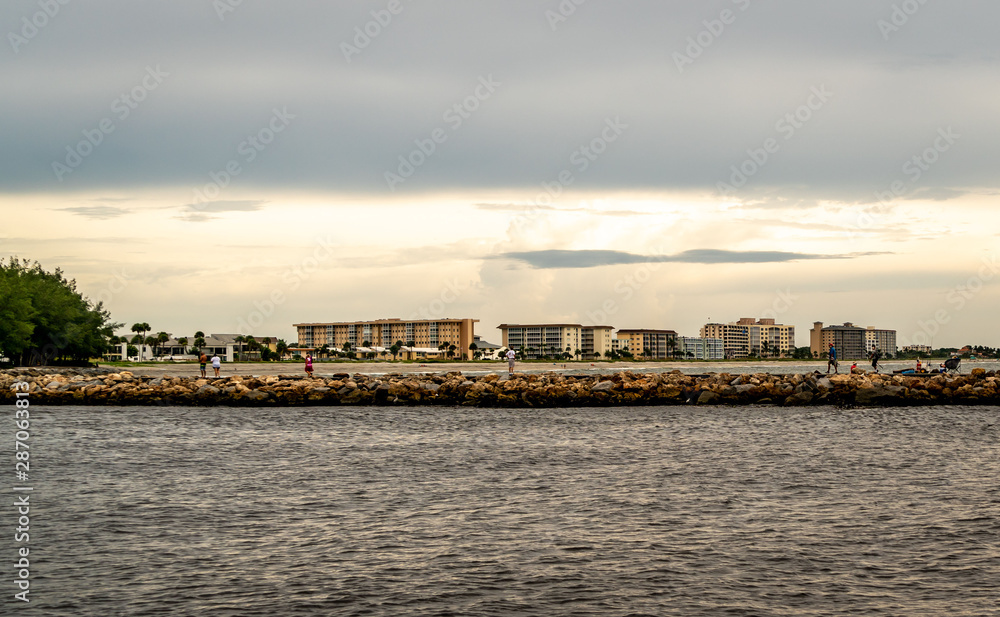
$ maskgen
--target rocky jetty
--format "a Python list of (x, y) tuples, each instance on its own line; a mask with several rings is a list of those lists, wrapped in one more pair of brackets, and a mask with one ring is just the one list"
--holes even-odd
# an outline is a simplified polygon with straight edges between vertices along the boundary
[(904, 406), (957, 404), (961, 405), (1000, 404), (1000, 386), (996, 372), (977, 368), (967, 375), (801, 374), (685, 375), (677, 371), (666, 373), (636, 373), (627, 371), (605, 375), (531, 374), (465, 376), (459, 372), (417, 375), (391, 375), (337, 374), (313, 377), (283, 375), (210, 378), (137, 375), (127, 371), (113, 372), (109, 369), (11, 369), (0, 372), (0, 404), (12, 404), (15, 398), (12, 386), (17, 381), (28, 382), (30, 405), (186, 405), (201, 406), (426, 405), (491, 407), (555, 407), (657, 405), (770, 405)]

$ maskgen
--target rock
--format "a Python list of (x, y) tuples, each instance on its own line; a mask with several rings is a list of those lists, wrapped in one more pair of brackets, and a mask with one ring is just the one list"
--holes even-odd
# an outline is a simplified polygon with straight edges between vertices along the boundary
[(608, 392), (614, 389), (616, 383), (608, 379), (607, 381), (602, 381), (592, 387), (591, 390), (593, 392)]
[(696, 404), (701, 405), (711, 405), (715, 404), (719, 401), (720, 397), (717, 393), (709, 390), (704, 390), (698, 396)]

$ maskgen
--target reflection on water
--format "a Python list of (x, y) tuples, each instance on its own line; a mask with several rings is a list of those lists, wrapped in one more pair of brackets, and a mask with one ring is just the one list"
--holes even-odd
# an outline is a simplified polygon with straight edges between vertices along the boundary
[[(33, 603), (23, 614), (72, 615), (995, 615), (1000, 565), (1000, 408), (836, 409), (657, 407), (601, 409), (284, 408), (57, 408), (34, 410), (32, 465), (36, 490), (32, 509)], [(5, 533), (3, 555), (13, 554)]]

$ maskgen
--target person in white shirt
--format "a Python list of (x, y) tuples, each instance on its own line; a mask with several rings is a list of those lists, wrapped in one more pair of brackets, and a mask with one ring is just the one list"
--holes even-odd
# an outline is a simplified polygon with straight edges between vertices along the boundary
[(509, 375), (513, 375), (514, 371), (515, 361), (515, 357), (516, 355), (514, 349), (510, 349), (506, 352), (506, 356), (508, 363)]
[(221, 361), (218, 354), (214, 354), (211, 360), (212, 366), (214, 370), (215, 377), (220, 377)]

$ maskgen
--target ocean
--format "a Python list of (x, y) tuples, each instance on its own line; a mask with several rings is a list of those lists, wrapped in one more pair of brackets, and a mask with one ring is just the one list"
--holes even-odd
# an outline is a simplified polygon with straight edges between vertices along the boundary
[[(4, 614), (96, 616), (210, 615), (593, 616), (808, 615), (963, 616), (1000, 614), (1000, 407), (871, 408), (681, 407), (554, 409), (478, 409), (422, 407), (207, 408), (171, 407), (120, 408), (63, 406), (31, 409), (31, 542), (16, 545), (11, 530), (3, 534)], [(30, 604), (14, 600), (13, 564), (19, 546), (30, 546)], [(5, 527), (13, 527), (14, 509), (4, 507)]]

